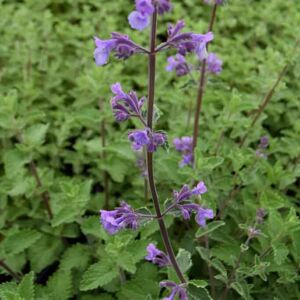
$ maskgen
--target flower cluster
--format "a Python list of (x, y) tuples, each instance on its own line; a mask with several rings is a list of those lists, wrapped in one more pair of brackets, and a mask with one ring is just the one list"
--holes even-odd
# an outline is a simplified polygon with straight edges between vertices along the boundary
[(182, 161), (180, 162), (180, 166), (183, 167), (185, 165), (190, 165), (192, 166), (194, 161), (193, 148), (193, 141), (192, 137), (188, 137), (186, 136), (181, 138), (175, 138), (173, 141), (175, 148), (178, 152), (182, 153)]
[(217, 75), (221, 73), (222, 69), (222, 62), (215, 53), (209, 53), (206, 60), (206, 72)]
[(166, 135), (162, 133), (156, 132), (154, 132), (148, 128), (144, 128), (146, 129), (141, 129), (135, 130), (129, 133), (128, 135), (128, 139), (132, 142), (132, 146), (133, 150), (137, 151), (142, 149), (145, 145), (147, 147), (147, 151), (149, 152), (153, 152), (157, 150), (158, 146), (163, 146), (166, 142)]
[(171, 264), (168, 256), (162, 251), (156, 248), (156, 247), (154, 244), (150, 243), (147, 247), (147, 253), (148, 253), (145, 259), (152, 262), (152, 263), (157, 265), (160, 267), (164, 267)]
[(139, 216), (138, 215), (126, 202), (122, 201), (120, 207), (118, 207), (114, 210), (110, 211), (104, 210), (100, 210), (100, 220), (105, 230), (111, 235), (116, 233), (121, 230), (126, 228), (131, 229), (137, 229), (138, 227), (138, 220)]
[(176, 295), (178, 296), (179, 300), (188, 300), (188, 297), (187, 292), (184, 286), (183, 285), (179, 285), (173, 282), (169, 281), (163, 281), (159, 283), (161, 287), (171, 288), (171, 292), (169, 296), (164, 298), (163, 300), (175, 300)]
[(199, 196), (207, 192), (207, 188), (202, 180), (197, 185), (197, 186), (191, 189), (185, 184), (179, 192), (174, 191), (173, 195), (174, 201), (166, 210), (179, 210), (185, 220), (190, 219), (192, 213), (196, 213), (195, 220), (201, 227), (206, 227), (206, 219), (214, 219), (214, 213), (212, 209), (207, 209), (198, 204), (190, 202), (190, 198), (194, 196)]
[(140, 99), (139, 99), (134, 91), (132, 91), (127, 94), (123, 91), (120, 83), (116, 83), (111, 86), (111, 90), (115, 96), (111, 99), (111, 106), (116, 120), (120, 122), (128, 119), (132, 116), (137, 117), (142, 117), (142, 107), (145, 101), (145, 96)]
[(138, 52), (146, 52), (143, 48), (137, 45), (132, 41), (130, 39), (127, 35), (125, 35), (118, 33), (111, 33), (111, 39), (106, 40), (102, 40), (97, 37), (94, 37), (95, 46), (94, 55), (96, 65), (101, 66), (107, 64), (111, 51), (115, 52), (116, 57), (120, 59), (126, 59)]
[(167, 71), (176, 71), (177, 76), (183, 76), (187, 74), (194, 69), (188, 65), (185, 57), (187, 53), (191, 52), (195, 52), (201, 62), (206, 58), (206, 72), (213, 74), (219, 74), (222, 69), (222, 61), (218, 58), (216, 54), (212, 53), (208, 54), (207, 51), (207, 44), (212, 41), (214, 37), (212, 31), (205, 34), (196, 34), (191, 32), (185, 33), (181, 33), (181, 30), (184, 28), (185, 24), (183, 20), (179, 20), (175, 25), (168, 25), (168, 39), (167, 44), (177, 49), (178, 52), (176, 56), (170, 56), (168, 59), (168, 64), (166, 68)]
[(166, 68), (167, 71), (172, 72), (170, 71), (175, 71), (177, 76), (183, 76), (189, 73), (190, 72), (190, 68), (184, 56), (178, 53), (174, 56), (170, 56), (168, 59), (168, 64)]
[(130, 26), (134, 29), (141, 31), (148, 27), (150, 23), (150, 19), (156, 8), (159, 14), (163, 14), (171, 10), (171, 5), (170, 0), (136, 0), (136, 6), (135, 4), (136, 10), (132, 11), (128, 17), (128, 19)]

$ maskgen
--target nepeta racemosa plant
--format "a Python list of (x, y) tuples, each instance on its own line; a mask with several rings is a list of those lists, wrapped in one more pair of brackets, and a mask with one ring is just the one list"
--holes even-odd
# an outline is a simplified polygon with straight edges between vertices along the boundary
[[(154, 116), (156, 57), (162, 50), (175, 49), (177, 54), (175, 59), (169, 58), (168, 70), (175, 70), (180, 76), (188, 72), (189, 67), (185, 62), (185, 54), (194, 53), (201, 60), (206, 59), (208, 55), (206, 48), (207, 43), (213, 40), (213, 33), (200, 34), (192, 32), (182, 32), (185, 26), (184, 21), (180, 20), (174, 25), (169, 25), (167, 30), (168, 36), (167, 41), (157, 46), (156, 42), (157, 20), (158, 15), (163, 15), (171, 10), (171, 4), (169, 0), (135, 0), (135, 10), (128, 16), (129, 24), (133, 29), (142, 30), (150, 25), (150, 44), (148, 49), (133, 42), (128, 36), (118, 33), (111, 33), (111, 39), (103, 40), (96, 37), (95, 42), (96, 48), (94, 54), (96, 64), (100, 66), (105, 65), (108, 61), (112, 51), (118, 59), (126, 59), (137, 53), (148, 55), (148, 96), (139, 98), (135, 91), (124, 92), (120, 83), (116, 83), (111, 86), (111, 90), (114, 95), (111, 100), (111, 105), (116, 121), (122, 122), (134, 117), (140, 121), (141, 127), (128, 133), (128, 138), (135, 152), (145, 148), (147, 155), (147, 176), (156, 215), (143, 215), (124, 202), (117, 208), (111, 211), (101, 210), (101, 222), (108, 234), (114, 234), (123, 229), (137, 229), (144, 218), (156, 219), (159, 224), (161, 235), (165, 246), (166, 254), (151, 244), (147, 247), (148, 255), (146, 259), (160, 266), (172, 265), (179, 280), (179, 284), (172, 282), (161, 282), (162, 287), (172, 288), (171, 294), (167, 299), (173, 299), (177, 294), (181, 300), (187, 299), (186, 285), (187, 281), (177, 262), (165, 224), (164, 217), (169, 213), (179, 212), (185, 220), (190, 219), (191, 214), (195, 213), (195, 220), (203, 228), (206, 224), (206, 220), (214, 217), (213, 211), (193, 202), (194, 198), (208, 192), (204, 182), (199, 182), (197, 186), (191, 189), (186, 185), (178, 192), (174, 192), (173, 199), (164, 212), (161, 211), (159, 199), (154, 178), (153, 155), (158, 148), (166, 143), (167, 138), (166, 134), (155, 130), (153, 122)], [(217, 73), (219, 69), (214, 66), (216, 58), (212, 57), (212, 65), (208, 71)], [(144, 106), (145, 102), (147, 106), (146, 113)], [(184, 161), (190, 159), (186, 157)]]

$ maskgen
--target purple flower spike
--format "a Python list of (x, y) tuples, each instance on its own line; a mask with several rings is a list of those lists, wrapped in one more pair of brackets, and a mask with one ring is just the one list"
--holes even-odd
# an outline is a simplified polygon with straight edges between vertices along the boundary
[(212, 209), (205, 209), (201, 207), (200, 207), (195, 218), (196, 221), (201, 227), (205, 227), (206, 225), (206, 220), (209, 219), (213, 219), (214, 217), (214, 213)]
[(207, 44), (213, 40), (214, 36), (212, 32), (209, 32), (205, 34), (193, 34), (192, 37), (193, 41), (195, 45), (195, 52), (201, 61), (202, 60), (207, 58)]
[(218, 58), (216, 54), (212, 53), (209, 53), (207, 57), (206, 62), (207, 66), (206, 71), (213, 74), (220, 74), (222, 70), (222, 61)]
[(188, 297), (187, 292), (185, 288), (173, 282), (167, 281), (162, 281), (161, 283), (160, 281), (160, 286), (163, 287), (169, 288), (171, 289), (171, 293), (170, 294), (168, 297), (164, 297), (163, 300), (175, 300), (176, 295), (178, 295), (179, 300), (188, 300)]
[(112, 109), (116, 120), (120, 122), (128, 119), (132, 116), (138, 116), (142, 118), (141, 113), (142, 107), (145, 101), (145, 98), (138, 99), (138, 98), (135, 92), (131, 91), (131, 92), (127, 94), (123, 91), (120, 83), (116, 83), (111, 86), (111, 90), (115, 96), (112, 98), (111, 103)]
[(182, 137), (181, 139), (179, 138), (175, 138), (173, 141), (173, 143), (177, 151), (183, 154), (182, 158), (183, 158), (181, 162), (180, 163), (180, 167), (182, 167), (185, 165), (193, 165), (194, 158), (193, 153), (193, 139), (190, 137)]
[(121, 206), (111, 211), (104, 210), (100, 210), (100, 221), (107, 232), (112, 235), (123, 229), (127, 228), (132, 229), (137, 229), (138, 227), (138, 216), (134, 211), (128, 204), (123, 201), (122, 200), (121, 205)]
[(197, 185), (192, 191), (192, 194), (195, 195), (201, 195), (207, 192), (207, 188), (204, 182), (202, 181), (200, 181)]
[(175, 55), (177, 56), (172, 56), (168, 58), (168, 64), (166, 68), (166, 70), (170, 72), (172, 71), (176, 71), (177, 76), (183, 76), (189, 73), (190, 71), (190, 69), (188, 65), (184, 56), (180, 54)]
[(148, 255), (144, 258), (149, 261), (150, 261), (155, 264), (159, 266), (159, 267), (163, 267), (169, 265), (170, 263), (169, 257), (163, 252), (156, 248), (156, 247), (154, 244), (150, 243), (147, 247), (147, 251)]

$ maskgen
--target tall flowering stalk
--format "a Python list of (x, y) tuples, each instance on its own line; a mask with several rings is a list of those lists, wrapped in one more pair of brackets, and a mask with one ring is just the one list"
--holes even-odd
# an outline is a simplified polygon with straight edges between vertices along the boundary
[[(210, 58), (204, 58), (202, 62), (199, 84), (197, 97), (195, 115), (194, 121), (193, 136), (193, 152), (194, 152), (197, 145), (197, 143), (199, 132), (199, 121), (202, 108), (202, 105), (205, 87), (206, 76), (206, 72), (208, 60)], [(212, 31), (215, 21), (217, 9), (218, 5), (222, 4), (223, 0), (216, 0), (213, 4), (212, 12), (208, 29), (208, 31)], [(206, 3), (210, 3), (214, 1), (209, 1), (205, 0)]]
[[(182, 20), (173, 25), (168, 25), (168, 40), (156, 47), (157, 17), (171, 10), (171, 4), (169, 0), (135, 0), (136, 8), (129, 16), (128, 21), (132, 28), (141, 31), (150, 25), (150, 45), (147, 49), (133, 42), (128, 36), (118, 33), (112, 33), (110, 40), (102, 40), (96, 37), (94, 56), (96, 64), (100, 66), (107, 64), (110, 55), (113, 51), (118, 59), (126, 59), (137, 53), (148, 55), (148, 97), (139, 98), (135, 91), (125, 92), (120, 83), (116, 83), (111, 86), (112, 93), (111, 106), (113, 113), (117, 122), (122, 122), (134, 118), (138, 119), (142, 127), (129, 132), (128, 137), (134, 151), (145, 151), (147, 164), (146, 173), (156, 215), (145, 215), (134, 209), (124, 201), (115, 209), (110, 211), (106, 210), (100, 210), (100, 220), (105, 230), (110, 234), (115, 234), (121, 230), (126, 229), (136, 230), (144, 218), (156, 219), (159, 225), (161, 235), (167, 254), (157, 249), (153, 243), (147, 247), (148, 255), (146, 259), (162, 267), (169, 265), (173, 267), (181, 284), (165, 281), (160, 283), (161, 287), (172, 288), (171, 294), (167, 299), (173, 299), (177, 294), (180, 300), (187, 300), (187, 281), (178, 264), (175, 255), (165, 223), (164, 216), (179, 211), (185, 220), (190, 219), (191, 215), (195, 213), (195, 221), (202, 227), (206, 227), (206, 221), (215, 217), (213, 211), (193, 202), (193, 197), (198, 197), (208, 191), (204, 182), (200, 181), (197, 186), (191, 189), (185, 184), (179, 192), (174, 192), (173, 199), (167, 208), (162, 212), (157, 191), (154, 175), (153, 157), (158, 148), (166, 143), (167, 138), (166, 134), (160, 131), (155, 131), (154, 116), (156, 61), (156, 56), (160, 51), (172, 48), (177, 50), (177, 56), (179, 64), (185, 61), (184, 56), (188, 53), (195, 53), (200, 59), (206, 56), (206, 44), (213, 39), (213, 34), (209, 32), (205, 34), (198, 34), (191, 32), (183, 33), (181, 32), (185, 25)], [(173, 66), (177, 73), (183, 74), (180, 66)], [(216, 68), (213, 64), (208, 71), (215, 72)], [(147, 110), (145, 119), (144, 103), (147, 103)], [(167, 60), (172, 64), (174, 60)]]

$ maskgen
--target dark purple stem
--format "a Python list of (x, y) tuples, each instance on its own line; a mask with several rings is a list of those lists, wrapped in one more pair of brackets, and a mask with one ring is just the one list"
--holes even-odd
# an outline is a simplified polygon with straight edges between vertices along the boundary
[[(186, 283), (184, 276), (179, 267), (172, 247), (165, 223), (162, 217), (159, 201), (154, 178), (153, 161), (153, 153), (147, 151), (147, 165), (148, 177), (149, 185), (152, 196), (153, 201), (162, 238), (165, 246), (166, 251), (169, 256), (172, 265), (178, 277), (182, 283)], [(153, 14), (151, 24), (150, 47), (148, 77), (148, 101), (147, 120), (147, 124), (152, 131), (153, 127), (154, 98), (155, 94), (155, 84), (156, 62), (156, 54), (155, 47), (156, 41), (157, 19), (157, 11), (156, 8)]]
[[(193, 150), (195, 150), (197, 143), (199, 131), (199, 121), (202, 108), (203, 97), (205, 88), (206, 74), (206, 59), (204, 59), (202, 63), (199, 84), (196, 107), (194, 123), (193, 136)], [(208, 29), (208, 31), (212, 31), (216, 16), (217, 6), (219, 5), (215, 4), (213, 8)]]
[[(105, 209), (109, 209), (109, 175), (107, 171), (103, 171), (104, 185), (104, 207)], [(102, 120), (101, 123), (100, 127), (101, 137), (101, 144), (103, 148), (105, 148), (106, 144), (106, 127), (105, 120)], [(103, 109), (103, 99), (100, 99), (99, 102), (99, 108), (101, 112)], [(102, 158), (104, 162), (106, 158), (106, 154), (104, 149), (103, 149), (102, 154)]]

